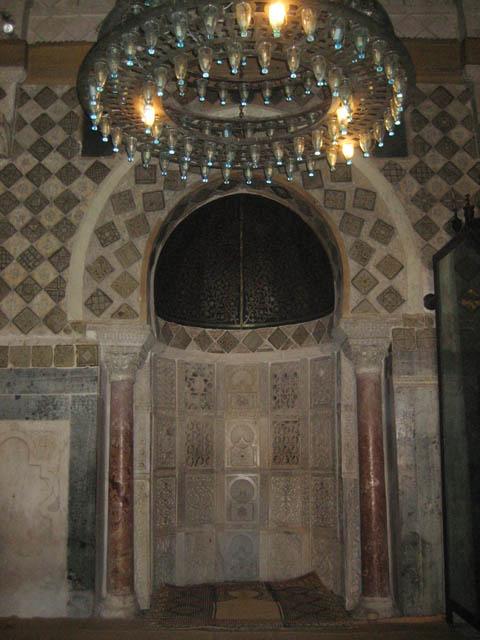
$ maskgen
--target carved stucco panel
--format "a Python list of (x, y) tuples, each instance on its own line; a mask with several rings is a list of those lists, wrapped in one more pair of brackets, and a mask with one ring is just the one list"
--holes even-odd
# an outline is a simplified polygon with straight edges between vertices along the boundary
[(270, 526), (301, 526), (305, 520), (305, 508), (307, 495), (304, 477), (290, 474), (288, 475), (273, 475), (271, 480), (269, 506), (270, 512)]
[(154, 528), (156, 532), (160, 528), (176, 526), (176, 507), (177, 503), (176, 486), (176, 477), (156, 477), (154, 480)]
[(258, 521), (259, 493), (259, 480), (258, 476), (248, 475), (239, 475), (237, 476), (227, 476), (226, 480), (227, 488), (227, 521), (238, 524), (243, 523), (251, 524)]
[(215, 410), (215, 366), (211, 364), (189, 363), (183, 363), (183, 408), (187, 411), (191, 411), (210, 412)]
[(301, 362), (297, 362), (281, 363), (272, 364), (271, 369), (271, 409), (275, 412), (292, 412), (297, 413), (301, 411), (303, 403), (303, 380)]
[(255, 420), (251, 419), (237, 419), (235, 420), (227, 421), (226, 428), (227, 435), (226, 442), (226, 465), (232, 467), (258, 467), (259, 461), (258, 428)]
[(335, 528), (337, 525), (337, 508), (336, 485), (335, 478), (330, 476), (313, 476), (311, 487), (311, 513), (312, 525), (328, 528)]
[(318, 409), (325, 404), (330, 404), (334, 401), (335, 395), (334, 364), (332, 357), (322, 357), (311, 360), (311, 374), (310, 397), (310, 406), (312, 410)]
[(303, 431), (301, 420), (293, 419), (274, 419), (272, 422), (272, 466), (277, 467), (299, 467), (302, 461)]
[(214, 424), (213, 419), (197, 417), (189, 417), (185, 420), (184, 433), (184, 458), (186, 467), (193, 468), (212, 468), (214, 465)]
[(154, 403), (154, 407), (164, 411), (176, 411), (176, 365), (175, 361), (155, 356), (152, 360), (153, 373), (152, 378), (152, 388)]
[(211, 474), (187, 475), (185, 479), (185, 521), (187, 526), (213, 523), (215, 518), (215, 477)]

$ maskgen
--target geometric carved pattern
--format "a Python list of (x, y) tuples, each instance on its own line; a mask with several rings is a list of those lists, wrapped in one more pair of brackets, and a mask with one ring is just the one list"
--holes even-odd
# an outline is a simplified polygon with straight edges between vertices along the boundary
[(187, 467), (194, 468), (209, 468), (213, 466), (214, 458), (214, 426), (212, 421), (208, 419), (194, 418), (187, 418), (185, 426), (185, 463)]
[(213, 475), (192, 475), (188, 474), (185, 479), (185, 520), (188, 525), (195, 525), (208, 524), (214, 522), (215, 510), (215, 479)]
[(174, 526), (176, 522), (176, 480), (172, 477), (158, 477), (154, 479), (154, 519), (156, 528), (163, 527)]
[(287, 475), (281, 476), (272, 476), (271, 481), (270, 506), (270, 519), (272, 524), (288, 525), (298, 526), (302, 524), (303, 517), (304, 493), (303, 482), (301, 476)]
[(298, 363), (288, 364), (273, 364), (271, 370), (272, 398), (272, 409), (276, 411), (299, 409), (299, 398), (300, 372)]
[(272, 462), (273, 466), (280, 467), (286, 466), (289, 467), (293, 466), (297, 467), (300, 465), (302, 440), (301, 431), (301, 425), (299, 419), (292, 419), (290, 420), (273, 420), (272, 425), (272, 450), (273, 448)]
[(185, 409), (189, 411), (212, 411), (214, 408), (214, 366), (209, 364), (203, 364), (185, 363), (184, 378), (184, 395)]
[(337, 523), (336, 510), (335, 481), (333, 477), (326, 477), (316, 476), (312, 478), (312, 493), (311, 510), (312, 524), (317, 526), (329, 528), (336, 527)]
[(335, 388), (333, 359), (330, 357), (322, 357), (311, 360), (311, 381), (310, 390), (311, 396), (310, 405), (312, 409), (316, 409), (325, 404), (333, 403)]

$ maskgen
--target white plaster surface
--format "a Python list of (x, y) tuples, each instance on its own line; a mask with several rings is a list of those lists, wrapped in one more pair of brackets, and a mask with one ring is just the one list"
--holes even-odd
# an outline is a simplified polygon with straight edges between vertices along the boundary
[(67, 578), (66, 574), (67, 540), (69, 433), (69, 421), (1, 421), (0, 429), (0, 616), (13, 615), (24, 617), (48, 616), (53, 617), (66, 615), (67, 599)]

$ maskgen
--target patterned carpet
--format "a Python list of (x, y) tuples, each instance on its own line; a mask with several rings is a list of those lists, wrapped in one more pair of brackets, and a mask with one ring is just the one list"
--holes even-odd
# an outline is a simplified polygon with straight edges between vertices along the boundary
[(244, 629), (317, 628), (334, 625), (348, 626), (350, 618), (341, 598), (327, 589), (314, 572), (299, 578), (277, 582), (236, 582), (179, 587), (166, 584), (154, 595), (150, 609), (145, 615), (145, 619), (154, 626), (161, 628), (189, 628)]

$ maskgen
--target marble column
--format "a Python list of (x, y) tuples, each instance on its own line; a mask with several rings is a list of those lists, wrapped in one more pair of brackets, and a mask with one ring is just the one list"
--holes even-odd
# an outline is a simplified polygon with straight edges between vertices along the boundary
[(388, 531), (383, 430), (382, 368), (386, 352), (387, 343), (378, 341), (371, 343), (351, 343), (352, 357), (354, 363), (356, 380), (360, 500), (361, 555), (362, 598), (358, 614), (377, 617), (388, 617), (394, 613), (391, 596), (388, 542)]
[(117, 350), (110, 349), (105, 356), (105, 361), (109, 375), (110, 385), (109, 462), (108, 483), (108, 504), (106, 596), (103, 600), (101, 614), (106, 617), (130, 617), (138, 609), (134, 589), (134, 497), (133, 484), (134, 462), (133, 456), (134, 434), (134, 381), (139, 362), (139, 351)]

